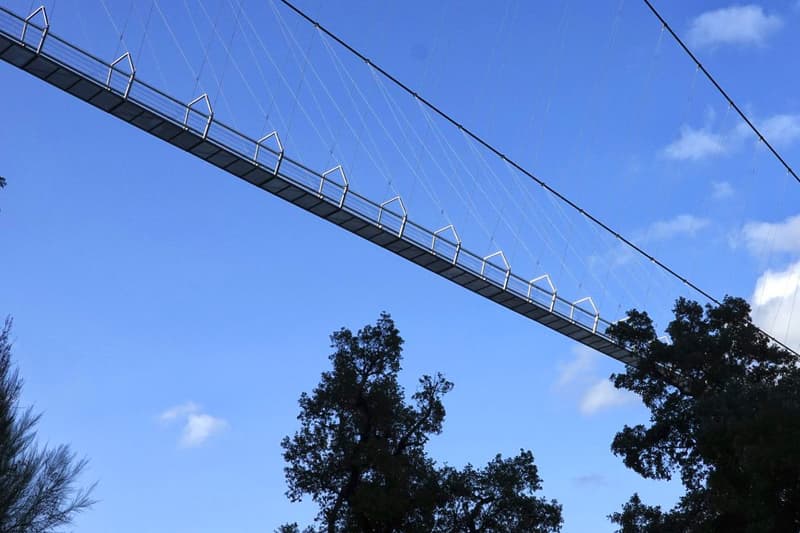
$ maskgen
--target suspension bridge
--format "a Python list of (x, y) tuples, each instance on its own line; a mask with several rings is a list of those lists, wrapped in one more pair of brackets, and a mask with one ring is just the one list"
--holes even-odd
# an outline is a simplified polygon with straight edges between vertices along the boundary
[[(431, 228), (411, 217), (401, 195), (384, 198), (369, 197), (352, 187), (344, 164), (335, 164), (328, 168), (313, 168), (299, 155), (287, 155), (280, 130), (273, 130), (250, 136), (220, 121), (208, 93), (199, 93), (186, 102), (140, 79), (136, 69), (136, 58), (129, 50), (110, 60), (98, 58), (51, 31), (51, 21), (44, 6), (25, 16), (0, 7), (0, 58), (19, 69), (264, 191), (272, 194), (373, 243), (458, 285), (623, 363), (636, 366), (636, 356), (605, 333), (614, 320), (602, 315), (592, 296), (581, 294), (567, 295), (557, 290), (555, 281), (548, 272), (531, 272), (525, 275), (513, 270), (505, 253), (500, 248), (487, 254), (472, 252), (468, 243), (463, 243), (455, 223)], [(669, 268), (608, 227), (555, 190), (550, 190), (582, 215), (610, 230), (616, 238), (661, 267)], [(687, 279), (670, 270), (683, 284), (691, 284)], [(494, 150), (504, 163), (508, 163), (506, 156)], [(482, 139), (467, 132), (493, 151)]]

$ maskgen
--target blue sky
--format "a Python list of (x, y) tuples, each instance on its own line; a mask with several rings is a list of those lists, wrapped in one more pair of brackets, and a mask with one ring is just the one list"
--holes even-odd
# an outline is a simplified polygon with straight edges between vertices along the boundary
[[(445, 432), (431, 441), (431, 454), (441, 462), (483, 464), (496, 454), (532, 448), (544, 479), (544, 494), (564, 503), (565, 532), (612, 531), (605, 518), (637, 490), (645, 502), (672, 505), (681, 487), (641, 480), (608, 451), (616, 430), (647, 418), (635, 399), (615, 392), (604, 379), (620, 366), (217, 170), (3, 63), (0, 67), (0, 173), (10, 181), (0, 200), (0, 243), (3, 279), (0, 313), (15, 316), (15, 354), (26, 382), (24, 402), (44, 412), (39, 434), (45, 443), (68, 443), (91, 460), (86, 480), (99, 480), (96, 507), (78, 519), (77, 531), (159, 532), (270, 531), (284, 521), (308, 522), (315, 512), (310, 504), (291, 504), (285, 499), (279, 440), (296, 429), (297, 397), (312, 388), (327, 365), (328, 333), (342, 326), (357, 328), (390, 311), (407, 342), (402, 380), (411, 391), (419, 374), (443, 371), (457, 386), (446, 399)], [(800, 329), (793, 315), (800, 274), (799, 186), (756, 143), (641, 3), (628, 1), (566, 2), (444, 3), (300, 2), (312, 15), (554, 186), (716, 295), (735, 294), (750, 298), (760, 324), (797, 349)], [(208, 91), (218, 117), (255, 137), (279, 129), (290, 154), (322, 169), (343, 161), (354, 188), (378, 200), (402, 193), (412, 217), (432, 226), (454, 220), (466, 245), (482, 254), (503, 248), (516, 271), (551, 274), (564, 295), (595, 297), (607, 319), (619, 318), (631, 305), (645, 305), (663, 324), (671, 300), (683, 290), (524, 183), (418, 109), (272, 1), (47, 2), (52, 31), (105, 58), (134, 49), (137, 75), (187, 101)], [(794, 1), (744, 5), (709, 2), (662, 6), (666, 17), (790, 162), (797, 161), (800, 119), (792, 51), (797, 50), (800, 7)], [(140, 40), (150, 5), (159, 6), (149, 26), (147, 41)], [(24, 14), (30, 2), (10, 0), (1, 4)], [(376, 112), (365, 109), (349, 75)], [(244, 82), (237, 73), (248, 65), (253, 77)], [(446, 160), (439, 169), (426, 154)], [(404, 123), (421, 135), (402, 133)]]

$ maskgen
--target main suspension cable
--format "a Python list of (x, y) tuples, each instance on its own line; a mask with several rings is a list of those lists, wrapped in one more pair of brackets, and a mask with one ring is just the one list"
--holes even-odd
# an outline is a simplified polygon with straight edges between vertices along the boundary
[[(468, 128), (394, 76), (300, 9), (289, 0), (279, 0), (286, 6), (384, 77), (455, 127), (465, 135), (472, 139), (518, 171), (526, 176), (573, 209), (590, 220), (643, 257), (657, 266), (716, 305), (721, 305), (721, 301), (661, 261), (593, 215), (502, 152), (479, 135)], [(795, 173), (746, 116), (722, 89), (652, 6), (648, 0), (644, 0), (670, 33), (693, 59), (700, 70), (707, 76), (733, 107), (791, 174), (800, 183), (800, 179)], [(768, 338), (783, 348), (795, 354), (800, 355), (770, 334), (761, 330)]]
[(279, 0), (285, 5), (353, 54), (401, 89), (419, 101), (439, 116), (456, 127), (463, 133), (528, 177), (576, 211), (589, 219), (642, 256), (665, 270), (674, 277), (710, 301), (717, 305), (721, 304), (720, 300), (679, 274), (673, 269), (650, 254), (630, 240), (614, 230), (604, 222), (581, 207), (505, 154), (488, 142), (412, 89), (378, 65), (373, 62), (359, 51), (316, 21), (288, 0)]
[(773, 155), (793, 178), (800, 183), (800, 177), (753, 123), (699, 60), (696, 56), (684, 42), (676, 33), (649, 0), (643, 0), (646, 5), (650, 10), (654, 14), (676, 42), (684, 51), (732, 108), (764, 144)]

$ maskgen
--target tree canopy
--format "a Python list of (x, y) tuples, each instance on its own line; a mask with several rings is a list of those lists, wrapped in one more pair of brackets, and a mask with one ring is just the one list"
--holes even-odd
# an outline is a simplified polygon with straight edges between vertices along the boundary
[[(350, 531), (373, 532), (559, 532), (562, 521), (560, 504), (533, 495), (542, 488), (531, 451), (522, 451), (516, 457), (505, 459), (499, 454), (482, 470), (467, 464), (463, 469), (440, 467), (426, 453), (425, 446), (431, 436), (441, 433), (445, 416), (442, 399), (454, 386), (440, 374), (421, 377), (416, 391), (407, 404), (404, 388), (397, 382), (401, 364), (403, 340), (389, 315), (383, 313), (375, 325), (367, 325), (355, 334), (344, 328), (332, 335), (331, 370), (323, 373), (319, 384), (311, 394), (302, 393), (300, 400), (300, 430), (282, 441), (289, 498), (295, 501), (307, 495), (320, 506), (316, 524), (304, 531), (335, 532)], [(300, 531), (295, 523), (280, 527), (282, 532)]]
[(34, 414), (31, 408), (22, 409), (18, 402), (23, 382), (12, 366), (11, 355), (12, 344), (10, 340), (11, 320), (7, 319), (0, 333), (0, 531), (7, 533), (43, 533), (57, 531), (72, 522), (75, 514), (89, 507), (93, 502), (90, 498), (91, 487), (87, 489), (78, 489), (75, 483), (86, 465), (86, 461), (77, 459), (67, 446), (59, 446), (51, 449), (39, 448), (35, 445), (35, 427), (40, 417)]
[(611, 376), (616, 387), (637, 393), (651, 413), (649, 425), (625, 426), (613, 439), (612, 451), (623, 459), (625, 465), (649, 479), (668, 479), (678, 474), (686, 492), (675, 507), (667, 512), (644, 504), (635, 494), (621, 511), (610, 516), (623, 532), (708, 531), (774, 532), (800, 531), (800, 372), (795, 355), (774, 343), (752, 323), (749, 306), (744, 299), (728, 297), (718, 306), (703, 306), (682, 298), (674, 306), (674, 318), (666, 329), (671, 342), (660, 342), (648, 314), (631, 310), (628, 320), (612, 326), (608, 332), (642, 359), (640, 366), (626, 366), (625, 372)]

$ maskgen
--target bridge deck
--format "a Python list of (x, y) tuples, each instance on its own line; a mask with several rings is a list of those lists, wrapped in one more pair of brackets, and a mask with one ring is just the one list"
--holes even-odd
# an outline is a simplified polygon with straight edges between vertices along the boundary
[(496, 261), (478, 256), (463, 248), (457, 238), (444, 232), (434, 232), (416, 224), (388, 204), (380, 205), (350, 190), (347, 185), (284, 156), (282, 151), (243, 135), (213, 118), (213, 113), (179, 101), (137, 79), (121, 69), (91, 55), (37, 26), (0, 7), (0, 58), (9, 63), (91, 104), (252, 184), (393, 252), (459, 285), (609, 356), (628, 364), (636, 364), (636, 357), (603, 333), (610, 322), (599, 317), (594, 311), (564, 299), (551, 290), (521, 278)]

